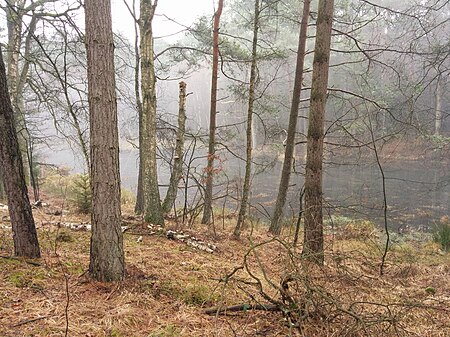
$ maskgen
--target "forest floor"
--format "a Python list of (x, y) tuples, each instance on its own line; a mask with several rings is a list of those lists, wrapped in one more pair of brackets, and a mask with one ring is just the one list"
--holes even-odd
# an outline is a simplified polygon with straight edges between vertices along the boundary
[[(241, 241), (229, 238), (235, 221), (232, 216), (216, 219), (215, 230), (196, 224), (185, 231), (217, 246), (213, 253), (196, 249), (180, 241), (170, 240), (163, 234), (154, 234), (135, 217), (124, 215), (124, 223), (131, 227), (123, 234), (128, 276), (124, 281), (107, 284), (92, 281), (88, 276), (90, 232), (57, 227), (58, 223), (86, 223), (90, 218), (76, 214), (59, 214), (49, 207), (34, 210), (43, 257), (35, 262), (8, 258), (12, 252), (12, 237), (6, 210), (0, 211), (0, 336), (143, 336), (160, 337), (183, 336), (434, 336), (450, 336), (450, 254), (443, 253), (436, 244), (427, 239), (411, 239), (393, 244), (387, 256), (383, 277), (379, 275), (381, 257), (383, 253), (383, 235), (368, 223), (352, 223), (327, 234), (325, 266), (320, 268), (305, 264), (299, 254), (301, 247), (293, 248), (290, 239), (293, 229), (288, 227), (280, 240), (270, 237), (262, 224), (245, 229)], [(244, 303), (242, 310), (208, 315), (204, 309), (217, 306), (224, 307)], [(277, 303), (285, 312), (253, 310), (251, 305), (261, 303), (270, 309)], [(168, 221), (166, 228), (177, 228), (175, 221)]]

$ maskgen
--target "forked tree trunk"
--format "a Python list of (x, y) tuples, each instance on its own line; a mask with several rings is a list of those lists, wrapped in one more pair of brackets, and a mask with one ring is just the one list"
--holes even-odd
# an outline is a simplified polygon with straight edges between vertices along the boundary
[(241, 203), (236, 226), (234, 230), (233, 236), (237, 238), (240, 237), (242, 227), (244, 223), (246, 215), (250, 189), (252, 165), (253, 129), (252, 131), (253, 119), (253, 115), (255, 96), (257, 73), (257, 50), (259, 26), (260, 6), (260, 0), (255, 0), (252, 49), (251, 65), (248, 102), (246, 138), (246, 162), (244, 182), (242, 193)]
[(214, 169), (215, 149), (216, 116), (217, 110), (217, 91), (218, 75), (219, 53), (219, 36), (220, 18), (222, 13), (224, 0), (219, 0), (217, 9), (214, 15), (213, 34), (213, 57), (212, 72), (211, 91), (210, 114), (209, 137), (208, 155), (207, 159), (206, 176), (205, 199), (201, 224), (209, 224), (212, 216), (213, 180)]
[(92, 231), (90, 250), (90, 261), (89, 272), (94, 279), (100, 281), (115, 281), (123, 279), (125, 272), (123, 242), (121, 227), (119, 152), (117, 117), (117, 109), (114, 58), (114, 46), (112, 28), (110, 0), (85, 0), (87, 64), (88, 68), (88, 96), (90, 116), (91, 181), (92, 189), (92, 213), (91, 217)]
[(324, 132), (324, 121), (327, 96), (327, 92), (332, 25), (333, 19), (334, 0), (319, 0), (313, 69), (307, 141), (307, 151), (305, 185), (305, 214), (304, 243), (302, 255), (308, 260), (323, 265), (324, 257), (323, 217), (322, 204), (322, 176)]
[(293, 93), (291, 108), (289, 118), (289, 122), (286, 142), (285, 153), (277, 198), (271, 223), (269, 230), (272, 234), (279, 235), (281, 231), (281, 224), (280, 220), (282, 216), (283, 210), (286, 200), (292, 166), (295, 147), (295, 137), (297, 129), (297, 123), (303, 77), (307, 35), (309, 12), (310, 14), (310, 0), (304, 0), (302, 19), (300, 29), (298, 44), (297, 59)]
[(186, 82), (179, 82), (179, 103), (178, 126), (176, 137), (176, 143), (174, 157), (174, 161), (171, 174), (168, 190), (162, 206), (164, 213), (168, 213), (173, 206), (177, 196), (178, 188), (178, 184), (182, 176), (184, 148), (185, 127), (186, 121)]
[(0, 47), (0, 164), (4, 172), (3, 177), (3, 181), (8, 200), (9, 212), (13, 231), (14, 249), (15, 255), (33, 258), (40, 258), (40, 252), (36, 229), (28, 196), (23, 165), (16, 132), (13, 109), (8, 91), (5, 66)]
[(142, 143), (141, 159), (142, 170), (141, 174), (144, 203), (144, 215), (145, 221), (153, 224), (164, 225), (164, 220), (161, 205), (157, 174), (156, 143), (156, 78), (154, 68), (154, 60), (153, 56), (154, 52), (152, 26), (152, 22), (156, 8), (157, 0), (152, 4), (152, 0), (141, 0), (140, 7), (140, 32), (141, 72), (142, 112)]

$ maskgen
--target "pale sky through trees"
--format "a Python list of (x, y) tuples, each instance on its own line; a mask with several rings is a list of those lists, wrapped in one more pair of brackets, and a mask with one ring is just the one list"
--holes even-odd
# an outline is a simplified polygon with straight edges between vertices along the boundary
[[(170, 35), (183, 30), (183, 27), (170, 20), (178, 22), (183, 25), (190, 26), (200, 15), (208, 15), (212, 17), (214, 12), (214, 0), (159, 0), (154, 21), (154, 36), (157, 37)], [(133, 42), (134, 39), (134, 30), (133, 21), (125, 5), (122, 0), (112, 0), (113, 31), (122, 33)], [(6, 18), (3, 11), (0, 11), (0, 41), (6, 42)], [(169, 42), (173, 42), (184, 36), (181, 34), (166, 37)], [(139, 11), (139, 0), (135, 0), (137, 11)], [(125, 0), (131, 7), (134, 0)], [(80, 27), (84, 27), (84, 22), (79, 22)]]
[[(183, 30), (183, 27), (171, 21), (173, 20), (183, 25), (190, 26), (200, 15), (208, 15), (213, 16), (214, 8), (214, 0), (159, 0), (153, 25), (154, 29), (154, 36), (157, 37), (170, 35)], [(134, 29), (132, 20), (127, 9), (122, 0), (112, 0), (113, 24), (113, 28), (115, 32), (120, 32), (132, 40), (134, 36)], [(177, 35), (165, 37), (172, 42), (182, 37), (182, 33)], [(136, 8), (139, 9), (139, 0), (135, 0)], [(126, 0), (131, 8), (133, 0)], [(166, 18), (165, 15), (171, 19)]]

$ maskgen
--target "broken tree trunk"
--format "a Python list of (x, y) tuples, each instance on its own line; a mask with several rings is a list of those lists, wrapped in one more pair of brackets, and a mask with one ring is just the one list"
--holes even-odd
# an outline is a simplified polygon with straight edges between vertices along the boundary
[(174, 160), (168, 190), (162, 206), (163, 213), (166, 214), (169, 212), (175, 201), (177, 196), (178, 184), (182, 176), (182, 172), (184, 149), (184, 143), (186, 115), (186, 82), (179, 82), (179, 106), (178, 123), (178, 127), (176, 135), (176, 140)]

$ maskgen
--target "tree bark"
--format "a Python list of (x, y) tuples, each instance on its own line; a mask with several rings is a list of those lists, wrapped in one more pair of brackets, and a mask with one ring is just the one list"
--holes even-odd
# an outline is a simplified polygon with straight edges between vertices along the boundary
[(244, 223), (246, 215), (250, 189), (252, 165), (253, 132), (252, 126), (253, 124), (253, 115), (255, 96), (257, 73), (257, 50), (260, 12), (260, 0), (255, 0), (254, 16), (252, 49), (251, 64), (248, 102), (246, 140), (246, 163), (244, 181), (241, 203), (236, 226), (232, 235), (237, 238), (240, 237), (242, 227)]
[(5, 198), (5, 192), (3, 184), (3, 169), (4, 168), (0, 167), (0, 199), (2, 202)]
[(134, 74), (135, 80), (134, 87), (136, 103), (137, 113), (138, 111), (139, 145), (139, 156), (138, 179), (137, 194), (135, 208), (135, 214), (142, 214), (144, 211), (143, 182), (142, 171), (142, 160), (140, 159), (142, 156), (143, 147), (141, 147), (142, 141), (142, 102), (140, 92), (140, 66), (139, 35), (139, 22), (136, 18), (135, 7), (135, 1), (133, 0), (132, 15), (135, 20), (135, 42), (134, 40), (135, 57)]
[(282, 216), (283, 210), (286, 200), (292, 166), (295, 147), (295, 137), (297, 129), (297, 124), (304, 69), (304, 64), (306, 49), (308, 22), (311, 0), (305, 0), (304, 3), (298, 43), (297, 59), (293, 93), (291, 108), (289, 118), (289, 123), (287, 133), (287, 137), (282, 171), (277, 198), (271, 223), (269, 230), (273, 235), (279, 235), (281, 231), (281, 224), (280, 220)]
[(179, 105), (178, 124), (178, 128), (176, 138), (176, 142), (174, 160), (168, 190), (162, 206), (164, 213), (168, 213), (176, 200), (178, 188), (178, 184), (182, 176), (183, 157), (186, 117), (186, 82), (179, 82)]
[(142, 186), (144, 202), (144, 217), (146, 222), (159, 225), (164, 225), (164, 220), (161, 205), (157, 174), (156, 143), (156, 78), (154, 68), (154, 60), (153, 56), (154, 52), (152, 26), (152, 22), (157, 4), (157, 0), (152, 4), (152, 0), (141, 0), (140, 6), (140, 32), (141, 72), (142, 112), (142, 131), (140, 148), (142, 147), (141, 155), (142, 175)]
[(209, 137), (208, 155), (207, 159), (206, 176), (205, 199), (201, 224), (209, 224), (211, 220), (212, 214), (213, 182), (214, 169), (215, 149), (216, 116), (217, 112), (217, 91), (218, 75), (219, 53), (219, 36), (220, 18), (222, 13), (224, 0), (219, 0), (217, 9), (214, 15), (213, 34), (213, 57), (212, 72), (211, 91), (210, 114)]
[[(18, 133), (19, 146), (21, 153), (26, 153), (27, 149), (26, 144), (29, 140), (26, 130), (25, 118), (23, 114), (23, 99), (22, 92), (23, 88), (19, 82), (21, 77), (20, 75), (19, 60), (21, 51), (23, 27), (22, 24), (23, 16), (28, 12), (25, 8), (25, 0), (16, 0), (8, 3), (5, 8), (7, 24), (8, 38), (7, 53), (6, 51), (7, 61), (7, 72), (8, 86), (12, 105), (15, 116), (16, 129)], [(27, 156), (23, 156), (22, 160), (24, 167), (28, 167)], [(25, 177), (27, 177), (28, 170), (24, 168)], [(28, 62), (25, 58), (25, 66), (29, 65)], [(33, 25), (33, 20), (32, 20), (30, 29)]]
[(435, 135), (439, 135), (441, 134), (442, 122), (443, 111), (442, 110), (442, 99), (443, 93), (442, 76), (438, 75), (437, 79), (435, 95)]
[(114, 48), (112, 28), (110, 0), (85, 0), (86, 41), (88, 68), (88, 97), (90, 113), (90, 143), (91, 165), (92, 203), (92, 213), (91, 217), (92, 231), (90, 251), (90, 262), (89, 271), (91, 276), (98, 281), (113, 281), (122, 280), (125, 274), (123, 243), (121, 226), (119, 152), (117, 117), (117, 106), (115, 86)]
[(8, 90), (5, 65), (3, 61), (2, 53), (0, 47), (0, 160), (1, 166), (4, 171), (3, 177), (3, 181), (8, 200), (9, 212), (13, 231), (14, 249), (15, 255), (33, 258), (40, 258), (40, 250), (34, 221), (26, 187), (24, 170), (17, 137), (15, 126), (14, 114)]
[(323, 264), (324, 256), (323, 245), (324, 247), (323, 228), (322, 191), (322, 176), (324, 132), (324, 121), (327, 96), (327, 91), (329, 68), (331, 37), (333, 17), (334, 0), (320, 0), (317, 21), (315, 48), (313, 66), (312, 84), (311, 91), (308, 132), (307, 137), (307, 150), (305, 184), (305, 212), (304, 243), (302, 255), (308, 260), (319, 264)]

